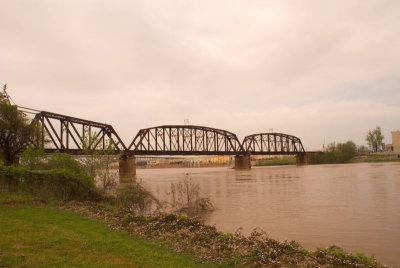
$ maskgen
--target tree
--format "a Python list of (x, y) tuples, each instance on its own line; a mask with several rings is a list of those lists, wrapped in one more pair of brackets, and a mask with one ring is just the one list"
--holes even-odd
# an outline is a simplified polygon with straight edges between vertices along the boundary
[(361, 145), (357, 147), (357, 150), (358, 154), (364, 155), (368, 153), (369, 151), (368, 147), (364, 145)]
[(375, 129), (371, 130), (368, 131), (366, 138), (366, 140), (370, 148), (375, 152), (376, 152), (381, 148), (383, 148), (383, 141), (384, 137), (381, 132), (381, 129), (378, 125)]
[(11, 165), (18, 162), (18, 155), (24, 151), (28, 146), (34, 142), (38, 129), (35, 125), (31, 124), (25, 114), (17, 109), (17, 106), (10, 104), (5, 94), (0, 94), (0, 153), (5, 165)]
[[(108, 190), (112, 188), (117, 185), (118, 173), (113, 170), (113, 166), (118, 160), (118, 155), (115, 155), (114, 151), (114, 147), (113, 143), (109, 140), (104, 142), (104, 148), (100, 142), (100, 139), (96, 132), (91, 133), (86, 133), (83, 137), (81, 141), (81, 145), (84, 151), (86, 156), (82, 161), (86, 169), (88, 174), (95, 179), (100, 185), (104, 193)], [(94, 148), (93, 146), (97, 144)]]
[(357, 148), (356, 144), (352, 141), (348, 141), (344, 143), (339, 143), (338, 142), (336, 151), (337, 157), (338, 162), (348, 162), (354, 157), (357, 155)]
[(310, 155), (309, 162), (313, 164), (317, 164), (338, 163), (346, 163), (351, 161), (351, 159), (357, 155), (357, 148), (356, 144), (352, 141), (348, 141), (344, 143), (337, 143), (333, 142), (328, 144), (327, 149), (324, 153)]

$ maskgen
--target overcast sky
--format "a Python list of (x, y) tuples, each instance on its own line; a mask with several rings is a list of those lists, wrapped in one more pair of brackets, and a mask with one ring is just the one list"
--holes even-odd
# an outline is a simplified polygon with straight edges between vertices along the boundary
[(189, 119), (191, 124), (220, 128), (236, 133), (240, 139), (249, 134), (273, 131), (299, 136), (308, 150), (321, 149), (324, 142), (353, 140), (358, 144), (364, 144), (367, 130), (381, 125), (387, 143), (391, 142), (390, 131), (400, 129), (400, 1), (342, 0), (258, 1), (254, 0), (236, 1), (191, 1), (187, 0), (177, 1), (114, 1), (0, 0), (0, 84), (8, 83), (8, 91), (14, 101), (20, 105), (112, 124), (128, 145), (139, 129), (164, 124), (183, 124), (185, 119)]

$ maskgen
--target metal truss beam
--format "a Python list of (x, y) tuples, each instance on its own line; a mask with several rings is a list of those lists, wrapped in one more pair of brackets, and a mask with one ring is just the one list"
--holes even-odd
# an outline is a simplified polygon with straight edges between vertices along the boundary
[(101, 123), (68, 116), (44, 111), (42, 111), (36, 114), (32, 122), (34, 124), (39, 124), (42, 129), (43, 134), (41, 138), (41, 144), (45, 151), (51, 153), (56, 151), (74, 154), (86, 154), (89, 152), (104, 150), (110, 151), (113, 153), (117, 153), (127, 151), (127, 148), (119, 136), (111, 125)]
[(127, 149), (135, 155), (232, 155), (243, 154), (244, 152), (240, 142), (235, 134), (224, 130), (201, 126), (187, 125), (162, 125), (164, 126), (159, 126), (140, 130)]
[(242, 144), (243, 149), (249, 154), (254, 155), (279, 155), (300, 154), (304, 154), (305, 152), (304, 148), (300, 139), (294, 136), (281, 133), (261, 133), (250, 135), (245, 137)]
[(42, 130), (41, 145), (47, 153), (64, 152), (79, 155), (84, 155), (93, 152), (107, 149), (108, 153), (113, 154), (121, 153), (127, 155), (282, 155), (305, 154), (304, 148), (300, 139), (294, 136), (281, 133), (262, 133), (246, 136), (241, 144), (235, 133), (219, 129), (201, 126), (189, 125), (164, 125), (140, 130), (127, 148), (124, 143), (111, 125), (64, 115), (42, 111), (37, 113), (32, 123), (41, 125)]

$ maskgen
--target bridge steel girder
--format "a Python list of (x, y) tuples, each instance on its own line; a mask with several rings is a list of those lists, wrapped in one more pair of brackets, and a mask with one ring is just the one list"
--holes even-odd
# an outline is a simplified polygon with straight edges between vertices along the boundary
[(187, 125), (164, 125), (140, 130), (131, 143), (128, 148), (130, 154), (139, 155), (234, 155), (245, 154), (241, 144), (235, 134), (224, 130), (201, 126)]
[[(40, 144), (46, 153), (62, 152), (79, 155), (83, 155), (97, 151), (111, 151), (116, 154), (126, 151), (127, 149), (125, 145), (112, 126), (110, 125), (88, 120), (68, 116), (44, 111), (38, 112), (32, 121), (32, 124), (37, 124), (41, 127), (42, 133)], [(106, 148), (109, 143), (110, 147)]]
[(297, 155), (306, 153), (300, 139), (294, 136), (281, 133), (260, 133), (247, 136), (244, 139), (242, 145), (244, 151), (251, 155), (292, 155), (296, 154)]
[[(294, 136), (281, 133), (262, 133), (246, 136), (241, 144), (235, 133), (224, 130), (202, 126), (188, 125), (165, 125), (143, 129), (139, 131), (128, 148), (111, 125), (64, 115), (42, 111), (33, 118), (32, 124), (38, 124), (42, 130), (42, 136), (39, 144), (47, 153), (62, 152), (78, 155), (83, 155), (106, 150), (110, 154), (122, 154), (131, 156), (138, 155), (234, 155), (238, 156), (253, 155), (302, 155), (306, 153), (300, 139)], [(104, 148), (109, 143), (112, 148)]]

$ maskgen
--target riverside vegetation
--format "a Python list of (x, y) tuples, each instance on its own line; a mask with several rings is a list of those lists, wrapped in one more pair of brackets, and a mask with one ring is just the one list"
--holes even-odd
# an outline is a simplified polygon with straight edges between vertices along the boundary
[[(303, 248), (295, 241), (279, 241), (269, 238), (263, 230), (255, 229), (249, 237), (241, 234), (239, 230), (232, 234), (220, 232), (213, 226), (207, 226), (199, 219), (186, 216), (191, 209), (212, 209), (210, 201), (199, 195), (199, 188), (191, 182), (189, 178), (171, 187), (171, 195), (175, 201), (170, 205), (175, 213), (165, 213), (161, 203), (139, 184), (133, 183), (126, 187), (122, 187), (113, 195), (106, 195), (104, 191), (96, 189), (94, 181), (84, 164), (65, 154), (57, 154), (44, 161), (40, 158), (22, 159), (25, 167), (9, 166), (0, 165), (0, 218), (0, 228), (8, 231), (0, 233), (0, 266), (74, 266), (91, 267), (101, 265), (113, 267), (140, 266), (165, 267), (189, 267), (201, 264), (206, 267), (219, 266), (288, 267), (383, 267), (379, 262), (360, 253), (348, 253), (336, 246), (310, 251)], [(113, 231), (105, 234), (105, 226), (102, 222), (109, 226)]]
[[(361, 146), (357, 147), (353, 141), (348, 141), (344, 143), (336, 143), (334, 142), (327, 145), (325, 152), (310, 154), (308, 160), (308, 164), (326, 164), (349, 163), (379, 162), (396, 162), (400, 161), (399, 154), (387, 152), (376, 153), (378, 152), (371, 153), (366, 146)], [(296, 165), (296, 158), (291, 156), (290, 157), (262, 159), (257, 161), (255, 165), (259, 166), (292, 165)]]

